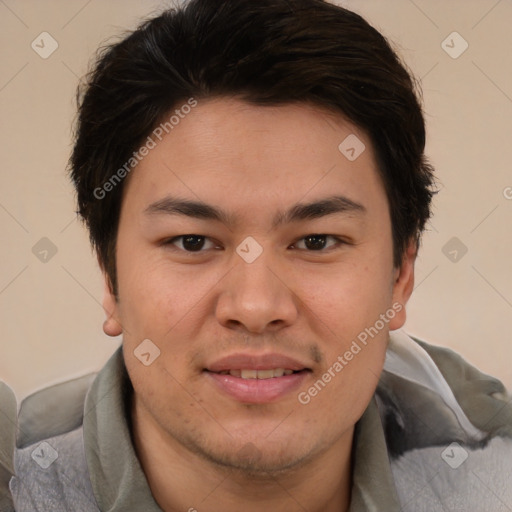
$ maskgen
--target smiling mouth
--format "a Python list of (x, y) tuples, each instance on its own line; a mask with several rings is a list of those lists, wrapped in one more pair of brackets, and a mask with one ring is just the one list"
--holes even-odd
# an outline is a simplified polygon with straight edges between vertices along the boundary
[(300, 373), (308, 370), (307, 369), (301, 370), (295, 370), (280, 368), (273, 369), (266, 369), (262, 370), (248, 369), (241, 369), (225, 370), (217, 372), (211, 372), (221, 375), (229, 375), (240, 378), (245, 379), (268, 379), (281, 377), (291, 375), (295, 373)]
[(203, 369), (203, 374), (221, 394), (244, 404), (269, 404), (285, 398), (297, 390), (306, 381), (313, 372), (305, 360), (301, 361), (293, 357), (276, 352), (256, 353), (244, 352), (246, 353), (233, 353), (217, 360), (207, 363)]
[[(218, 364), (213, 368), (205, 368), (203, 372), (223, 394), (229, 396), (239, 402), (249, 404), (261, 404), (275, 402), (291, 393), (299, 388), (312, 372), (312, 370), (303, 366), (299, 363), (286, 363), (295, 368), (259, 363), (233, 362), (234, 369)], [(238, 364), (245, 367), (237, 368)]]

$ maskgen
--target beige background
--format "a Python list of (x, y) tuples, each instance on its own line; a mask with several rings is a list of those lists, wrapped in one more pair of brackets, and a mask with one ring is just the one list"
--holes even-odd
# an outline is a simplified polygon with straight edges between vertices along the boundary
[[(150, 15), (166, 6), (162, 1), (0, 0), (0, 46), (3, 58), (0, 73), (1, 158), (0, 169), (0, 341), (1, 345), (0, 378), (11, 384), (19, 398), (44, 385), (99, 369), (121, 341), (103, 335), (102, 284), (85, 230), (76, 220), (73, 190), (64, 172), (70, 148), (76, 84), (100, 43), (135, 26), (140, 17)], [(485, 372), (497, 376), (512, 389), (512, 238), (511, 234), (512, 214), (512, 58), (512, 2), (491, 0), (347, 0), (340, 3), (360, 13), (396, 43), (396, 47), (422, 83), (429, 134), (427, 152), (436, 167), (442, 190), (435, 200), (435, 215), (428, 230), (417, 266), (417, 280), (405, 330), (435, 344), (451, 347)], [(60, 46), (51, 56), (43, 60), (30, 46), (43, 30), (51, 34)], [(443, 50), (441, 43), (456, 30), (470, 46), (455, 60)], [(32, 252), (33, 246), (45, 236), (57, 247), (57, 253), (44, 264)], [(462, 39), (447, 39), (453, 53), (461, 48)], [(455, 236), (460, 247), (450, 245), (443, 251), (443, 247)], [(461, 242), (468, 250), (461, 258)]]

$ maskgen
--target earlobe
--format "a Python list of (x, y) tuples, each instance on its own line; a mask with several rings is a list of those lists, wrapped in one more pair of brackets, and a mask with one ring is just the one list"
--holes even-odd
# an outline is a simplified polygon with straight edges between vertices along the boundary
[(417, 244), (415, 240), (411, 240), (404, 254), (400, 268), (396, 269), (393, 287), (393, 303), (398, 305), (394, 308), (397, 313), (393, 319), (389, 322), (390, 330), (395, 330), (400, 328), (405, 324), (406, 318), (406, 305), (412, 293), (414, 286), (414, 266), (417, 254)]

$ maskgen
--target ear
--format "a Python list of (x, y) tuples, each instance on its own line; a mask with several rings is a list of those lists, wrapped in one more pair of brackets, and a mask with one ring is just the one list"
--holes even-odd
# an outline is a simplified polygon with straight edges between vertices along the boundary
[(396, 308), (397, 313), (394, 318), (390, 320), (389, 325), (390, 330), (395, 330), (400, 328), (405, 324), (406, 318), (406, 305), (412, 293), (414, 286), (414, 266), (417, 254), (417, 245), (416, 240), (411, 239), (406, 250), (400, 267), (395, 269), (393, 287), (393, 304), (397, 303), (401, 305), (401, 309)]
[(103, 332), (109, 336), (115, 337), (123, 333), (121, 323), (117, 320), (118, 316), (118, 304), (114, 295), (111, 281), (98, 256), (97, 259), (103, 276), (104, 288), (102, 304), (106, 317), (106, 319), (103, 324)]

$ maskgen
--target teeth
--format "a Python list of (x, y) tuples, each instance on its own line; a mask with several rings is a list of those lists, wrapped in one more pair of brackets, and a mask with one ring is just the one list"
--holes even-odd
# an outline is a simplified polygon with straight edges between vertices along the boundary
[(240, 377), (244, 379), (268, 379), (276, 377), (281, 377), (284, 375), (289, 375), (294, 372), (291, 370), (286, 370), (282, 368), (275, 368), (277, 369), (259, 370), (244, 369), (242, 370), (230, 370), (229, 374), (236, 377)]
[(258, 375), (259, 371), (257, 370), (251, 370), (245, 369), (247, 370), (241, 370), (240, 373), (241, 378), (246, 379), (254, 379), (258, 378)]
[(257, 373), (257, 378), (260, 379), (267, 379), (272, 378), (279, 375), (274, 375), (274, 370), (270, 369), (268, 370), (258, 370)]

